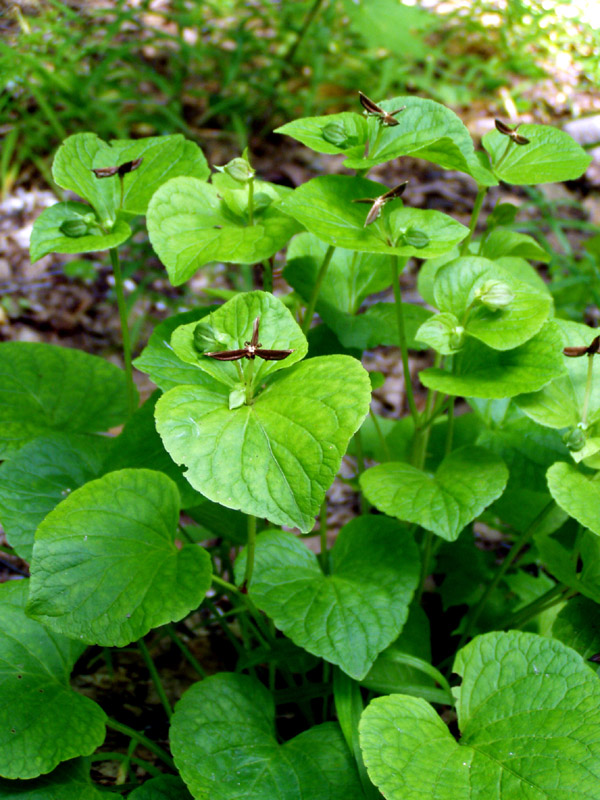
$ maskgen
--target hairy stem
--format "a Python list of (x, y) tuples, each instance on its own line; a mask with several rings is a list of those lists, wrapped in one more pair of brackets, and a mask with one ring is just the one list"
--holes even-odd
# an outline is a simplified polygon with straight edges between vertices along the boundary
[(113, 730), (117, 731), (137, 741), (147, 749), (154, 754), (166, 765), (172, 770), (176, 772), (175, 764), (171, 758), (159, 746), (139, 732), (109, 717), (106, 719), (106, 725)]
[(255, 515), (247, 515), (247, 534), (246, 557), (246, 566), (244, 578), (242, 585), (246, 591), (248, 590), (252, 577), (254, 566), (256, 535), (257, 521)]
[(474, 234), (477, 224), (484, 199), (489, 187), (479, 186), (472, 212), (469, 228), (469, 233), (461, 245), (460, 250), (460, 255), (462, 256), (468, 253), (469, 246)]
[(158, 695), (167, 715), (168, 719), (171, 719), (173, 713), (168, 699), (157, 670), (144, 641), (141, 638), (137, 643), (139, 649), (153, 682)]
[(403, 367), (406, 396), (411, 415), (415, 424), (415, 428), (418, 428), (420, 416), (415, 401), (412, 386), (408, 358), (408, 352), (403, 313), (401, 292), (399, 280), (399, 263), (398, 256), (391, 255), (392, 283), (395, 302), (399, 342)]

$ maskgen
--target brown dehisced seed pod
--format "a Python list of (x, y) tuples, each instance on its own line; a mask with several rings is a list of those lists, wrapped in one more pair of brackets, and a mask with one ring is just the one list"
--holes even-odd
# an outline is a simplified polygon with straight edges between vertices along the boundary
[(203, 355), (222, 361), (234, 361), (244, 358), (253, 360), (257, 356), (265, 360), (271, 360), (275, 361), (282, 360), (295, 351), (293, 350), (287, 350), (263, 349), (258, 339), (259, 333), (260, 316), (254, 320), (253, 327), (253, 334), (250, 342), (245, 342), (243, 348), (233, 350), (213, 352), (205, 352)]
[(97, 178), (107, 178), (118, 174), (121, 177), (128, 173), (136, 170), (140, 166), (143, 161), (143, 157), (141, 157), (134, 160), (126, 162), (118, 166), (98, 168), (91, 169)]
[(361, 104), (366, 111), (368, 115), (374, 116), (378, 117), (380, 123), (387, 126), (396, 126), (400, 123), (394, 117), (406, 108), (406, 105), (394, 111), (388, 112), (383, 109), (359, 90), (358, 94)]
[(404, 182), (391, 189), (387, 192), (375, 198), (362, 198), (351, 200), (355, 203), (366, 203), (373, 204), (367, 215), (364, 225), (365, 227), (373, 222), (378, 218), (385, 203), (393, 199), (399, 198), (405, 191), (408, 181)]
[(576, 346), (566, 347), (562, 350), (564, 355), (570, 357), (580, 357), (585, 355), (592, 356), (600, 351), (600, 336), (596, 336), (589, 346)]
[(517, 133), (518, 125), (512, 128), (501, 121), (502, 120), (495, 119), (495, 126), (499, 133), (508, 136), (516, 145), (525, 145), (530, 143), (530, 140)]

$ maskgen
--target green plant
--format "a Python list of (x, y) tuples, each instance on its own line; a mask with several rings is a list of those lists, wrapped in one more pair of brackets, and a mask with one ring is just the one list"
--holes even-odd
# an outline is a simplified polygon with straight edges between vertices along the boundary
[[(161, 390), (134, 411), (130, 373), (84, 353), (41, 344), (0, 344), (0, 456), (0, 518), (14, 551), (31, 562), (31, 578), (0, 587), (0, 790), (7, 796), (95, 798), (86, 760), (103, 741), (106, 726), (131, 738), (127, 754), (99, 754), (120, 761), (120, 787), (136, 800), (168, 798), (406, 798), (565, 796), (599, 797), (600, 685), (584, 659), (600, 649), (596, 614), (600, 515), (595, 473), (600, 463), (600, 387), (593, 373), (598, 342), (588, 326), (553, 318), (553, 297), (529, 261), (548, 262), (549, 254), (531, 236), (506, 228), (512, 211), (497, 206), (479, 236), (476, 226), (487, 190), (501, 180), (521, 185), (574, 178), (584, 171), (590, 159), (565, 133), (538, 124), (487, 134), (479, 154), (458, 117), (432, 100), (397, 96), (368, 118), (351, 113), (294, 120), (280, 130), (321, 152), (339, 153), (356, 176), (318, 176), (292, 191), (258, 180), (247, 152), (211, 176), (199, 149), (178, 137), (106, 144), (90, 133), (69, 137), (55, 156), (54, 179), (89, 201), (59, 203), (38, 217), (31, 252), (111, 250), (118, 280), (116, 249), (129, 235), (129, 217), (145, 214), (151, 241), (174, 284), (181, 284), (211, 260), (263, 265), (263, 287), (271, 288), (271, 256), (287, 245), (285, 276), (297, 295), (280, 299), (264, 289), (237, 293), (225, 303), (175, 315), (158, 326), (135, 364)], [(123, 647), (136, 642), (170, 725), (170, 752), (68, 687), (69, 673), (88, 645)], [(411, 208), (399, 194), (364, 177), (372, 166), (409, 153), (472, 176), (478, 186), (469, 228), (436, 211)], [(350, 354), (385, 343), (401, 348), (408, 414), (392, 422), (368, 415), (371, 386), (381, 381)], [(352, 438), (363, 512), (347, 523), (328, 550), (326, 494)], [(172, 625), (201, 608), (234, 647), (235, 657), (210, 677)], [(144, 638), (165, 632), (200, 677), (174, 708)], [(167, 774), (137, 787), (124, 783), (139, 744), (147, 747)], [(412, 256), (424, 260), (417, 286), (429, 309), (402, 300), (398, 274)], [(511, 549), (501, 562), (475, 545), (475, 522), (500, 530)], [(418, 375), (428, 395), (420, 408), (410, 379), (408, 349), (433, 350), (433, 364)], [(360, 311), (365, 298), (392, 285), (395, 300)], [(452, 615), (458, 628), (442, 649), (430, 649)], [(436, 708), (455, 715), (462, 738), (457, 742)], [(305, 546), (319, 516), (320, 553)], [(116, 438), (96, 435), (120, 423), (125, 425)], [(468, 411), (455, 417), (455, 398), (465, 398)], [(276, 706), (294, 721), (284, 727)], [(326, 330), (311, 327), (316, 311)]]

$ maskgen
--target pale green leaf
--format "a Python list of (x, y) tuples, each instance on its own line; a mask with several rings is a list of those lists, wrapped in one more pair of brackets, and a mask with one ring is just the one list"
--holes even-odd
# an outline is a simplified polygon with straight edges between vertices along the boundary
[(66, 202), (53, 205), (43, 211), (35, 220), (30, 241), (30, 257), (32, 263), (52, 252), (69, 254), (101, 251), (116, 247), (126, 241), (131, 236), (131, 229), (125, 221), (117, 219), (110, 231), (105, 233), (96, 225), (91, 225), (86, 235), (75, 237), (70, 237), (61, 232), (60, 227), (66, 222), (81, 220), (83, 216), (90, 214), (95, 215), (90, 206), (75, 202)]
[[(465, 256), (457, 259), (441, 267), (436, 273), (433, 289), (436, 306), (443, 312), (451, 313), (461, 321), (466, 334), (497, 350), (511, 350), (532, 338), (541, 328), (552, 310), (552, 299), (548, 293), (534, 289), (530, 284), (522, 282), (490, 260), (472, 256)], [(476, 301), (478, 289), (482, 291), (488, 281), (500, 281), (512, 292), (513, 298), (507, 306), (493, 310)]]
[(0, 778), (0, 796), (5, 800), (99, 800), (106, 799), (104, 793), (91, 784), (89, 773), (89, 767), (86, 761), (82, 759), (74, 759), (61, 764), (49, 774), (42, 775), (38, 778), (26, 780), (7, 780)]
[(360, 483), (367, 499), (381, 511), (402, 520), (418, 524), (449, 541), (455, 540), (466, 525), (477, 517), (482, 511), (502, 494), (508, 479), (508, 471), (500, 458), (480, 448), (467, 446), (455, 450), (444, 459), (433, 476), (409, 464), (400, 462), (390, 462), (372, 467), (361, 474)]
[(255, 214), (253, 226), (243, 217), (232, 212), (216, 187), (195, 178), (180, 177), (167, 181), (153, 196), (147, 211), (148, 232), (153, 247), (165, 266), (173, 285), (180, 285), (193, 276), (200, 267), (212, 261), (221, 261), (229, 263), (257, 263), (269, 258), (286, 245), (291, 236), (299, 230), (298, 224), (280, 211), (281, 203), (275, 199), (263, 212)]
[(479, 253), (482, 257), (492, 260), (496, 260), (502, 257), (518, 257), (548, 263), (552, 256), (531, 236), (499, 226), (497, 226), (484, 237)]
[(559, 506), (582, 525), (600, 536), (600, 482), (594, 480), (583, 474), (572, 464), (561, 461), (551, 466), (547, 473), (548, 486), (553, 497)]
[(428, 368), (420, 372), (419, 377), (422, 384), (429, 388), (452, 395), (461, 395), (466, 397), (497, 398), (511, 397), (540, 389), (564, 373), (560, 335), (554, 321), (546, 323), (540, 332), (520, 346), (508, 351), (494, 350), (469, 337), (463, 349), (456, 357), (457, 373), (448, 372), (438, 368)]
[(37, 530), (31, 568), (31, 590), (27, 612), (53, 630), (91, 644), (107, 646), (123, 646), (142, 637), (152, 628), (180, 619), (199, 605), (210, 585), (212, 569), (209, 554), (197, 545), (189, 544), (178, 550), (175, 542), (179, 513), (179, 494), (175, 485), (165, 474), (149, 470), (129, 469), (110, 473), (74, 491), (46, 517)]
[(592, 159), (570, 135), (556, 128), (544, 125), (525, 124), (519, 126), (518, 133), (530, 140), (528, 145), (516, 145), (506, 136), (494, 130), (484, 135), (482, 144), (491, 157), (493, 171), (497, 178), (507, 183), (515, 185), (534, 185), (578, 179), (585, 172)]
[[(588, 365), (588, 357), (575, 358), (563, 356), (563, 374), (536, 392), (524, 394), (514, 400), (523, 412), (540, 424), (557, 429), (575, 426), (582, 420)], [(597, 334), (597, 330), (581, 324), (564, 320), (556, 320), (554, 324), (559, 334), (557, 346), (559, 354), (565, 346), (589, 346)], [(600, 379), (596, 376), (592, 383), (588, 412), (588, 421), (591, 422), (600, 417)], [(594, 372), (598, 371), (598, 365), (594, 356)]]
[(342, 112), (342, 113), (316, 117), (299, 118), (275, 129), (275, 133), (284, 134), (293, 138), (317, 152), (331, 154), (346, 153), (350, 150), (359, 153), (364, 147), (367, 137), (367, 121), (362, 115), (352, 112)]
[(295, 525), (305, 532), (311, 529), (326, 491), (336, 474), (350, 438), (359, 427), (368, 411), (370, 396), (370, 382), (367, 373), (357, 360), (340, 355), (313, 358), (283, 371), (249, 404), (230, 411), (228, 406), (229, 388), (224, 385), (213, 391), (197, 386), (181, 386), (167, 392), (158, 402), (156, 411), (157, 427), (167, 450), (175, 461), (188, 467), (186, 476), (194, 488), (210, 499), (231, 508), (268, 519), (277, 524)]
[[(361, 252), (430, 258), (441, 254), (452, 248), (467, 235), (468, 229), (450, 217), (437, 211), (408, 208), (401, 205), (401, 200), (390, 201), (384, 205), (381, 215), (375, 222), (365, 227), (369, 205), (352, 201), (361, 198), (375, 198), (385, 193), (388, 187), (363, 178), (336, 175), (315, 177), (299, 187), (282, 202), (280, 208), (293, 217), (309, 231), (328, 244)], [(405, 243), (403, 237), (411, 228), (427, 235), (430, 244), (421, 249)]]

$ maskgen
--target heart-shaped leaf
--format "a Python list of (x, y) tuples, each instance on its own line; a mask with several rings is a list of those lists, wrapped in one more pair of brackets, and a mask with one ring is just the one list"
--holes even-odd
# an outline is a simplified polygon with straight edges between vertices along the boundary
[(36, 529), (46, 515), (72, 491), (101, 474), (104, 461), (114, 441), (107, 437), (60, 433), (56, 433), (35, 439), (24, 446), (10, 459), (0, 466), (0, 518), (9, 542), (22, 559), (30, 561)]
[(5, 800), (100, 800), (105, 799), (105, 794), (92, 785), (89, 774), (89, 766), (85, 759), (73, 759), (58, 766), (53, 772), (27, 781), (15, 780), (11, 781), (0, 778), (0, 796)]
[[(550, 295), (514, 278), (510, 272), (505, 271), (495, 263), (483, 258), (469, 256), (459, 258), (443, 266), (437, 271), (434, 282), (434, 297), (436, 306), (443, 312), (451, 313), (463, 324), (466, 334), (497, 350), (511, 350), (532, 338), (541, 328), (552, 310), (552, 300)], [(484, 302), (486, 296), (485, 287), (493, 281), (501, 283), (512, 294), (512, 298), (506, 306), (494, 309), (477, 300), (479, 291)]]
[[(144, 214), (154, 192), (166, 181), (179, 175), (184, 175), (205, 180), (210, 172), (204, 155), (195, 143), (185, 140), (181, 134), (132, 140), (113, 140), (109, 145), (92, 133), (79, 133), (67, 138), (56, 153), (53, 165), (53, 176), (57, 184), (76, 193), (87, 200), (96, 209), (101, 223), (113, 226), (118, 208), (133, 214)], [(97, 178), (92, 169), (117, 166), (142, 157), (142, 162), (137, 169), (123, 176), (123, 194), (121, 206), (121, 184), (119, 176)]]
[[(557, 429), (576, 426), (582, 420), (588, 367), (588, 357), (576, 358), (563, 356), (562, 360), (564, 367), (563, 374), (537, 392), (524, 394), (514, 400), (524, 413), (540, 424)], [(567, 346), (589, 346), (597, 334), (597, 330), (581, 324), (564, 320), (556, 320), (555, 324), (559, 333), (560, 349)], [(588, 422), (593, 422), (600, 417), (600, 381), (597, 376), (592, 384), (588, 408)]]
[(508, 479), (508, 471), (501, 459), (481, 448), (467, 446), (455, 450), (444, 459), (433, 476), (406, 463), (392, 462), (381, 464), (367, 470), (361, 475), (360, 484), (368, 500), (385, 513), (405, 521), (416, 523), (449, 541), (455, 540), (466, 525), (474, 519), (490, 504), (502, 494)]
[(352, 151), (358, 154), (363, 150), (368, 134), (367, 120), (360, 114), (352, 112), (344, 112), (323, 116), (296, 119), (277, 128), (274, 132), (287, 135), (317, 152), (331, 154), (345, 153)]
[(442, 800), (480, 796), (490, 800), (511, 798), (566, 798), (575, 792), (581, 797), (596, 798), (600, 776), (600, 722), (597, 711), (600, 700), (600, 682), (577, 653), (556, 640), (513, 630), (508, 633), (491, 633), (478, 637), (458, 653), (453, 671), (462, 676), (462, 684), (456, 690), (460, 744), (456, 741), (436, 711), (422, 699), (397, 694), (376, 699), (366, 708), (360, 723), (361, 746), (368, 774), (388, 800)]
[(484, 135), (482, 142), (492, 161), (492, 170), (498, 179), (514, 185), (532, 185), (578, 179), (585, 171), (592, 159), (570, 135), (556, 128), (544, 125), (525, 124), (519, 126), (518, 133), (530, 141), (525, 145), (516, 145), (506, 136), (494, 130)]
[[(387, 191), (388, 187), (363, 178), (333, 175), (314, 178), (301, 185), (281, 203), (280, 208), (300, 222), (306, 229), (328, 244), (367, 253), (380, 253), (429, 258), (440, 255), (453, 247), (467, 235), (468, 230), (449, 216), (436, 211), (399, 207), (400, 200), (390, 202), (384, 205), (380, 219), (365, 227), (365, 220), (369, 209), (368, 205), (352, 202), (357, 199), (378, 197)], [(405, 238), (410, 229), (426, 234), (429, 243), (424, 247), (410, 245)]]
[[(281, 213), (281, 198), (287, 191), (282, 187), (277, 187), (276, 197), (260, 214), (256, 214), (253, 224), (229, 208), (217, 187), (194, 178), (180, 177), (167, 182), (154, 195), (147, 211), (148, 232), (153, 247), (167, 269), (170, 281), (175, 285), (183, 284), (201, 267), (210, 261), (223, 261), (229, 263), (256, 263), (268, 258), (285, 246), (292, 235), (298, 232), (299, 226), (285, 214)], [(260, 182), (255, 190), (260, 192)]]
[(211, 500), (279, 524), (298, 526), (304, 533), (312, 529), (315, 515), (338, 469), (350, 438), (360, 426), (368, 411), (370, 399), (370, 382), (367, 373), (358, 361), (348, 356), (339, 355), (314, 358), (282, 371), (252, 403), (229, 410), (229, 387), (221, 384), (218, 390), (211, 391), (199, 386), (180, 386), (169, 391), (158, 401), (156, 411), (157, 428), (167, 450), (175, 461), (188, 467), (186, 477), (195, 488)]
[(548, 486), (553, 497), (559, 506), (582, 525), (600, 536), (600, 483), (582, 474), (575, 465), (560, 461), (551, 466), (547, 473)]
[(455, 374), (436, 368), (428, 368), (418, 373), (423, 386), (452, 395), (486, 398), (505, 398), (540, 389), (565, 372), (561, 350), (561, 339), (555, 322), (551, 321), (544, 324), (540, 332), (520, 346), (508, 351), (494, 350), (471, 338), (467, 338), (464, 347), (456, 357), (457, 366)]
[(301, 797), (313, 800), (344, 800), (363, 797), (353, 761), (337, 725), (331, 722), (315, 726), (283, 744), (279, 744), (274, 731), (275, 710), (272, 696), (257, 680), (245, 675), (221, 672), (193, 685), (177, 704), (171, 726), (171, 745), (176, 765), (194, 797), (215, 800), (296, 800)]
[[(306, 338), (287, 307), (271, 293), (256, 291), (237, 295), (212, 313), (207, 321), (207, 335), (218, 336), (218, 344), (206, 349), (215, 350), (238, 349), (243, 347), (245, 342), (251, 340), (255, 318), (260, 317), (259, 336), (261, 347), (268, 349), (292, 349), (292, 353), (281, 361), (256, 359), (253, 368), (253, 384), (258, 386), (269, 376), (278, 371), (287, 369), (306, 355), (308, 349)], [(235, 362), (222, 362), (203, 355), (197, 348), (194, 341), (195, 323), (189, 323), (175, 329), (171, 337), (171, 347), (178, 358), (197, 367), (228, 387), (237, 387), (240, 382), (240, 375)]]
[[(340, 666), (343, 671), (357, 680), (365, 677), (377, 657), (399, 634), (407, 618), (409, 605), (419, 577), (419, 554), (412, 538), (404, 527), (394, 520), (370, 516), (353, 520), (341, 529), (331, 553), (331, 572), (324, 575), (314, 553), (299, 539), (291, 534), (267, 531), (257, 537), (254, 570), (249, 592), (252, 599), (294, 643), (314, 654)], [(245, 554), (236, 561), (236, 577), (240, 583), (244, 578)]]
[(210, 585), (212, 571), (209, 554), (198, 546), (190, 544), (179, 550), (174, 542), (179, 516), (179, 494), (174, 483), (163, 473), (139, 469), (113, 472), (86, 484), (72, 493), (47, 516), (37, 530), (31, 568), (31, 590), (27, 613), (52, 629), (83, 641), (108, 646), (123, 646), (142, 637), (152, 628), (180, 619), (199, 605)]
[(127, 389), (124, 372), (112, 364), (82, 351), (43, 343), (5, 342), (0, 345), (0, 458), (6, 458), (31, 439), (54, 431), (89, 432), (104, 431), (122, 422), (128, 415)]
[(493, 261), (506, 256), (518, 257), (548, 263), (552, 256), (531, 236), (499, 226), (492, 229), (481, 242), (480, 255)]
[(29, 581), (23, 580), (0, 585), (0, 602), (2, 610), (0, 617), (0, 776), (7, 778), (34, 778), (55, 768), (59, 762), (82, 755), (90, 755), (104, 741), (106, 716), (100, 707), (90, 699), (71, 690), (69, 680), (72, 667), (85, 648), (78, 643), (50, 631), (38, 622), (28, 618), (24, 611)]
[(148, 375), (153, 382), (164, 392), (181, 384), (196, 384), (214, 388), (217, 382), (207, 374), (193, 365), (181, 360), (174, 352), (170, 342), (174, 329), (192, 322), (198, 322), (210, 313), (218, 308), (218, 306), (198, 307), (191, 311), (178, 314), (166, 319), (155, 328), (146, 346), (139, 357), (134, 362), (135, 367)]
[[(80, 253), (100, 251), (116, 247), (128, 239), (132, 232), (130, 226), (123, 220), (117, 219), (107, 233), (100, 229), (98, 221), (90, 221), (92, 217), (96, 220), (96, 216), (90, 206), (75, 202), (63, 202), (51, 206), (43, 211), (35, 220), (30, 241), (30, 257), (32, 263), (50, 253)], [(68, 224), (81, 226), (81, 232), (74, 227), (73, 232), (79, 235), (66, 235), (61, 228), (69, 231)]]

